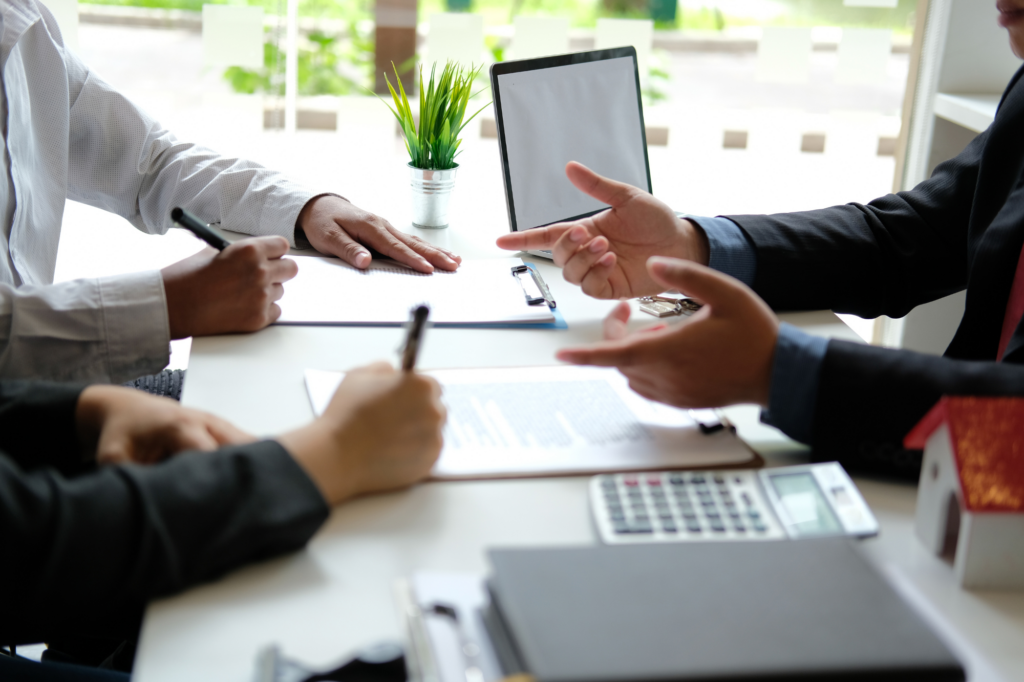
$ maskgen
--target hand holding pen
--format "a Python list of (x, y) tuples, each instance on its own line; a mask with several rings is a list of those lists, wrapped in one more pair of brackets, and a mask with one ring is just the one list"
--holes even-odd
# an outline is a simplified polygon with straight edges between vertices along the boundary
[(171, 338), (255, 331), (275, 321), (282, 314), (277, 302), (284, 294), (283, 283), (294, 277), (298, 270), (297, 262), (283, 257), (288, 253), (289, 243), (284, 237), (247, 238), (232, 244), (202, 220), (182, 209), (176, 209), (170, 213), (173, 220), (212, 246), (161, 270)]

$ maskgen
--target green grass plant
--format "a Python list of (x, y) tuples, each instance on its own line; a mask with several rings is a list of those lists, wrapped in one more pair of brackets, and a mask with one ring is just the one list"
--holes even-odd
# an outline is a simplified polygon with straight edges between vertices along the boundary
[(465, 116), (470, 99), (473, 95), (472, 86), (483, 66), (466, 68), (449, 60), (442, 70), (439, 78), (435, 78), (437, 65), (432, 66), (428, 84), (424, 87), (422, 63), (419, 76), (419, 117), (414, 116), (397, 68), (393, 63), (398, 89), (397, 93), (385, 74), (385, 79), (394, 102), (394, 108), (382, 99), (394, 115), (402, 130), (411, 165), (416, 168), (430, 170), (444, 170), (454, 168), (461, 141), (460, 135), (466, 125), (490, 104), (490, 101), (466, 119)]

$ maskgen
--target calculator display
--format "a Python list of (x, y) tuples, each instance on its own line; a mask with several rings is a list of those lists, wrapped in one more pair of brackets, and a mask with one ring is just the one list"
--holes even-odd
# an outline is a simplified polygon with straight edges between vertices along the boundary
[(788, 474), (770, 474), (768, 477), (782, 505), (792, 524), (792, 528), (801, 535), (840, 534), (844, 532), (843, 528), (810, 472), (801, 472)]

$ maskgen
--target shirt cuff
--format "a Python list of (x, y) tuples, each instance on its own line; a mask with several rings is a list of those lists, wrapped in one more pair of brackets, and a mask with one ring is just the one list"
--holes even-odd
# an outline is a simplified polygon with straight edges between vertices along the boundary
[(705, 233), (709, 242), (709, 267), (739, 280), (748, 286), (752, 286), (756, 275), (756, 250), (743, 231), (730, 219), (722, 217), (704, 217), (682, 214), (679, 216), (697, 224)]
[(147, 271), (98, 279), (105, 332), (109, 382), (121, 383), (162, 370), (169, 362), (170, 336), (167, 303), (160, 271)]
[(270, 235), (277, 235), (284, 236), (292, 247), (296, 247), (295, 232), (299, 215), (307, 203), (316, 196), (323, 196), (323, 192), (314, 192), (296, 183), (285, 180), (279, 180), (272, 190), (269, 198), (265, 203), (260, 216), (258, 232), (254, 232), (257, 236)]
[(761, 420), (781, 430), (788, 436), (802, 443), (811, 444), (815, 407), (821, 371), (828, 344), (827, 339), (810, 335), (787, 323), (781, 323), (779, 330), (772, 370), (768, 410), (762, 411)]

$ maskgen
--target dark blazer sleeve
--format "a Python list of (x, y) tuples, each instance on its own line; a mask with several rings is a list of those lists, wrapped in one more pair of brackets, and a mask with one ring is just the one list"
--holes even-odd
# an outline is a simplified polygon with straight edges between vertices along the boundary
[(965, 248), (982, 153), (989, 132), (979, 135), (961, 154), (937, 167), (931, 178), (909, 191), (888, 195), (864, 205), (855, 203), (818, 210), (785, 214), (727, 216), (743, 230), (753, 244), (757, 254), (757, 270), (753, 288), (774, 310), (831, 310), (868, 317), (887, 315), (899, 318), (918, 305), (966, 288), (968, 273), (968, 259)]
[(24, 470), (39, 467), (52, 467), (66, 474), (78, 473), (94, 466), (93, 453), (84, 454), (78, 441), (75, 420), (75, 415), (78, 399), (85, 386), (68, 384), (6, 380), (0, 382), (0, 448)]
[(822, 367), (815, 410), (812, 441), (813, 457), (819, 461), (838, 459), (850, 470), (899, 475), (916, 479), (920, 469), (920, 453), (903, 450), (902, 439), (943, 395), (1002, 396), (1024, 396), (1024, 365), (983, 361), (962, 360), (833, 340), (829, 342)]
[(147, 601), (217, 577), (242, 565), (301, 548), (328, 516), (329, 509), (311, 479), (277, 442), (265, 442), (221, 449), (215, 453), (185, 453), (158, 465), (104, 467), (69, 480), (52, 469), (24, 470), (8, 457), (0, 455), (0, 582), (6, 592), (0, 612), (0, 642), (43, 641), (70, 633), (133, 637)]

